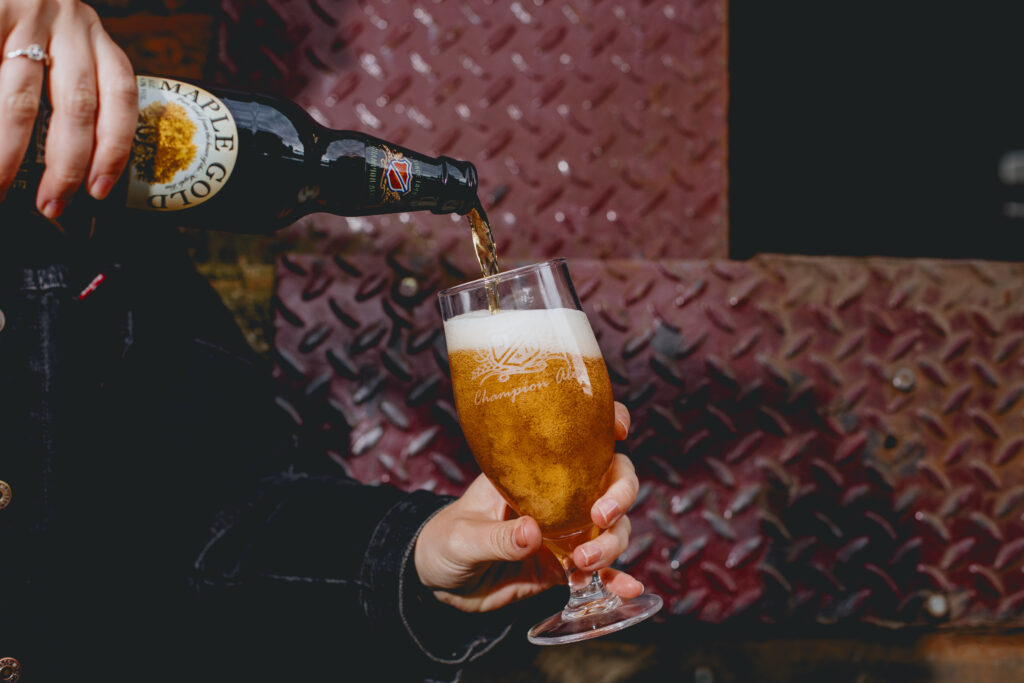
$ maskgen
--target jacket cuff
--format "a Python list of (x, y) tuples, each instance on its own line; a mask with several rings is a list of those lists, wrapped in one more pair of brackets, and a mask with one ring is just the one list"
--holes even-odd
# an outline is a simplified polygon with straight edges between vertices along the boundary
[(404, 635), (423, 656), (442, 667), (459, 667), (490, 650), (507, 635), (511, 627), (512, 616), (504, 610), (480, 614), (466, 613), (439, 602), (418, 578), (413, 557), (416, 540), (425, 524), (455, 498), (441, 497), (420, 490), (393, 506), (377, 526), (371, 539), (361, 574), (362, 594), (360, 598), (364, 610), (373, 622), (381, 624), (386, 631)]

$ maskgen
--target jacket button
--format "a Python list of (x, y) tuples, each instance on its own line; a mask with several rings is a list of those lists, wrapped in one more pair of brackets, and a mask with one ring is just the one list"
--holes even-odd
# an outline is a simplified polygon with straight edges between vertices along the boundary
[(11, 657), (0, 658), (0, 683), (14, 683), (20, 679), (21, 675), (21, 664), (15, 659)]
[[(8, 506), (12, 498), (12, 489), (10, 485), (4, 481), (0, 480), (0, 510), (2, 510)], [(4, 679), (0, 678), (0, 682)]]

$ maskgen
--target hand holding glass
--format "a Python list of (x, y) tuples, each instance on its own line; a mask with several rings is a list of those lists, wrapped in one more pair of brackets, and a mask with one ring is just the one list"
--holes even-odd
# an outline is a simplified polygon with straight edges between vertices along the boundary
[(648, 618), (662, 607), (662, 599), (649, 593), (625, 602), (605, 588), (597, 572), (581, 577), (572, 560), (573, 548), (598, 536), (590, 517), (591, 507), (606, 489), (614, 451), (614, 411), (611, 385), (599, 346), (572, 285), (565, 259), (554, 259), (453, 287), (439, 294), (456, 406), (465, 437), (480, 467), (517, 514), (534, 516), (543, 532), (544, 542), (565, 569), (571, 596), (564, 610), (534, 626), (527, 635), (532, 643), (548, 645), (572, 642), (613, 632)]

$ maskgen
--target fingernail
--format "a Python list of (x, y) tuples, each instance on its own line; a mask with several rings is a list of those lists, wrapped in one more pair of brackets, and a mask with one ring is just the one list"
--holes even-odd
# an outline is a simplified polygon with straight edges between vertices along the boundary
[(603, 526), (607, 527), (617, 518), (620, 513), (618, 504), (614, 501), (607, 498), (602, 498), (596, 504), (597, 510), (603, 519)]
[(580, 547), (584, 560), (584, 565), (588, 566), (600, 560), (602, 555), (602, 550), (598, 547), (585, 545)]
[(106, 175), (101, 175), (92, 184), (90, 188), (90, 194), (97, 199), (104, 199), (109, 193), (114, 186), (115, 180), (112, 176)]
[(521, 548), (527, 548), (529, 544), (528, 543), (527, 536), (525, 528), (525, 524), (519, 524), (516, 528), (514, 535), (516, 544)]
[(615, 421), (622, 432), (629, 434), (628, 433), (628, 425), (622, 420), (616, 418)]
[(640, 586), (641, 592), (642, 594), (645, 590), (645, 587), (643, 583), (639, 581), (636, 581), (636, 583)]
[(60, 216), (65, 206), (65, 202), (61, 200), (51, 200), (46, 202), (42, 209), (41, 213), (50, 220), (53, 220)]

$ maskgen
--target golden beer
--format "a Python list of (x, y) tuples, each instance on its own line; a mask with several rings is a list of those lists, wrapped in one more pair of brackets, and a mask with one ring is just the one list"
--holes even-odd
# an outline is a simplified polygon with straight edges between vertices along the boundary
[[(612, 389), (601, 352), (583, 311), (559, 308), (538, 310), (503, 310), (495, 314), (472, 312), (444, 322), (454, 396), (463, 431), (478, 464), (517, 513), (534, 516), (553, 550), (571, 551), (574, 546), (592, 537), (591, 530), (590, 508), (607, 487), (606, 477), (614, 454), (614, 414)], [(557, 540), (578, 534), (569, 544), (559, 544)]]
[(598, 571), (580, 572), (572, 558), (574, 548), (599, 534), (589, 515), (595, 501), (609, 489), (614, 449), (615, 406), (608, 373), (598, 344), (574, 288), (565, 258), (558, 258), (494, 274), (441, 291), (438, 295), (443, 320), (454, 399), (465, 438), (480, 468), (517, 514), (533, 516), (539, 523), (546, 547), (557, 557), (565, 573), (570, 598), (562, 610), (528, 629), (529, 642), (540, 645), (557, 645), (595, 637), (623, 629), (655, 614), (664, 605), (660, 596), (646, 593), (625, 602), (605, 586)]

